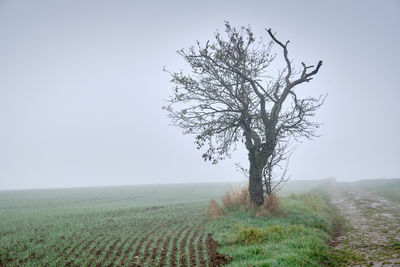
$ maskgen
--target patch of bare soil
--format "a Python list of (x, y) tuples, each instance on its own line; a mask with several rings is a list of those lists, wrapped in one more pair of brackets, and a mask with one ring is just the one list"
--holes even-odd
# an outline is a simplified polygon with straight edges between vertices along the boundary
[(203, 267), (207, 266), (207, 264), (204, 258), (203, 245), (203, 241), (205, 237), (204, 232), (202, 232), (200, 238), (198, 240), (197, 246), (199, 261), (201, 267)]
[(106, 255), (101, 262), (97, 265), (98, 267), (105, 266), (105, 264), (110, 257), (112, 256), (112, 252), (114, 251), (117, 245), (121, 240), (115, 240), (111, 245), (107, 251), (106, 250)]
[(180, 265), (185, 265), (184, 262), (185, 264), (188, 255), (186, 255), (186, 245), (188, 240), (189, 234), (196, 228), (192, 227), (186, 232), (186, 233), (180, 243)]
[(337, 186), (334, 192), (334, 197), (332, 203), (338, 208), (345, 219), (348, 227), (343, 233), (334, 240), (334, 246), (338, 249), (344, 249), (353, 251), (356, 254), (358, 259), (350, 266), (400, 266), (400, 205), (391, 202), (381, 197), (346, 186), (346, 188)]
[(176, 256), (178, 252), (178, 246), (177, 248), (178, 241), (184, 231), (188, 228), (189, 228), (189, 225), (186, 225), (185, 227), (180, 230), (173, 240), (173, 245), (170, 260), (170, 267), (177, 266), (177, 260)]
[(232, 259), (231, 257), (221, 254), (217, 252), (218, 243), (210, 236), (212, 235), (208, 235), (206, 242), (207, 246), (208, 253), (209, 257), (209, 265), (210, 267), (214, 267), (223, 266), (230, 262)]
[(172, 237), (172, 234), (169, 234), (166, 239), (162, 248), (161, 253), (161, 259), (159, 265), (160, 266), (164, 266), (166, 262), (168, 251), (168, 246)]
[(152, 211), (155, 210), (164, 208), (164, 206), (152, 206), (154, 207), (149, 207), (144, 209), (142, 212)]
[(195, 245), (194, 241), (195, 241), (199, 234), (200, 230), (201, 227), (198, 227), (192, 236), (189, 241), (189, 245), (190, 261), (190, 266), (195, 266), (196, 264), (196, 256)]
[(151, 246), (153, 243), (155, 239), (155, 236), (153, 236), (148, 242), (146, 246), (145, 247), (144, 254), (141, 260), (139, 265), (144, 265), (147, 259), (151, 256), (150, 254), (150, 250)]
[[(4, 264), (0, 258), (0, 267), (5, 267), (6, 266), (5, 263)], [(11, 258), (10, 261), (11, 263)]]
[(129, 246), (126, 251), (124, 257), (122, 261), (122, 266), (125, 266), (127, 264), (130, 252), (132, 249), (134, 245), (139, 239), (137, 236), (136, 238), (135, 238), (131, 241)]
[(121, 244), (118, 249), (116, 253), (116, 258), (119, 258), (122, 254), (124, 247), (126, 244), (130, 239), (129, 235), (128, 237), (126, 237), (124, 241)]
[(168, 232), (163, 232), (157, 240), (155, 245), (153, 249), (152, 248), (150, 264), (151, 266), (155, 266), (155, 262), (158, 252), (162, 247), (162, 243), (167, 233)]

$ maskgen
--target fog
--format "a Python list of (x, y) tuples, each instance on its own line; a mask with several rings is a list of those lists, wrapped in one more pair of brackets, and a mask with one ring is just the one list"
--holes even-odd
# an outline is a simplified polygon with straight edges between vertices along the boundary
[(241, 147), (231, 158), (216, 165), (204, 162), (201, 157), (202, 152), (196, 149), (193, 136), (183, 135), (180, 129), (172, 127), (162, 107), (172, 90), (169, 76), (161, 70), (165, 66), (172, 70), (187, 70), (185, 63), (176, 53), (177, 49), (190, 47), (198, 40), (205, 43), (217, 29), (223, 30), (225, 19), (235, 26), (250, 25), (256, 34), (268, 38), (264, 28), (272, 28), (281, 40), (290, 40), (289, 55), (297, 63), (316, 64), (320, 58), (324, 64), (315, 79), (299, 89), (310, 95), (329, 94), (325, 103), (314, 119), (325, 124), (319, 129), (320, 138), (299, 143), (288, 168), (292, 179), (317, 179), (329, 177), (345, 180), (400, 177), (399, 153), (400, 149), (400, 108), (398, 104), (400, 93), (398, 82), (400, 66), (400, 3), (396, 1), (236, 1), (13, 1), (1, 0), (0, 7), (0, 189), (38, 188), (163, 183), (242, 181), (246, 179), (235, 169), (235, 162), (247, 163), (247, 152)]

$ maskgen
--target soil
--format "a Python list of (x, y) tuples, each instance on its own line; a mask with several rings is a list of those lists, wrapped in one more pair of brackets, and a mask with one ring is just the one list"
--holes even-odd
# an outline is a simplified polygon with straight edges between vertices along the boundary
[(155, 245), (151, 253), (151, 258), (150, 262), (151, 266), (154, 266), (154, 262), (156, 259), (157, 254), (159, 249), (162, 248), (162, 243), (167, 233), (168, 232), (164, 232), (157, 240)]
[(182, 264), (179, 265), (186, 265), (182, 263), (184, 263), (185, 263), (187, 259), (186, 250), (186, 246), (189, 235), (194, 229), (194, 227), (191, 227), (186, 233), (181, 241), (180, 246), (181, 249), (180, 254), (180, 261), (178, 261)]
[(150, 250), (151, 246), (154, 241), (155, 237), (152, 237), (148, 242), (146, 246), (144, 251), (144, 255), (141, 260), (139, 265), (143, 265), (147, 259), (150, 255)]
[(199, 261), (201, 267), (203, 267), (207, 266), (206, 261), (204, 258), (203, 242), (204, 236), (204, 232), (202, 232), (200, 238), (198, 240), (197, 246)]
[(123, 249), (125, 245), (130, 239), (130, 237), (127, 237), (120, 246), (116, 253), (116, 258), (118, 258), (122, 255)]
[(151, 211), (164, 208), (164, 206), (155, 206), (147, 208), (146, 208), (143, 210), (141, 211), (144, 212)]
[(117, 241), (114, 241), (106, 253), (106, 255), (103, 259), (97, 266), (99, 267), (104, 266), (106, 261), (109, 259), (112, 254), (112, 252), (116, 247), (117, 243), (121, 241), (119, 240), (115, 240)]
[(172, 234), (169, 234), (166, 239), (162, 248), (161, 254), (161, 258), (159, 266), (164, 266), (167, 258), (168, 252), (168, 248), (170, 241), (172, 237)]
[(221, 254), (217, 252), (218, 244), (209, 234), (206, 241), (209, 258), (210, 263), (209, 264), (210, 267), (215, 267), (222, 266), (230, 262), (232, 259), (231, 257), (224, 255)]
[(139, 238), (137, 238), (139, 237), (135, 238), (131, 241), (129, 246), (126, 251), (124, 258), (122, 261), (122, 265), (125, 266), (127, 263), (129, 257), (129, 253), (127, 252), (129, 252), (133, 249), (132, 248), (136, 242), (137, 242)]
[(140, 240), (138, 244), (134, 253), (134, 257), (133, 260), (135, 261), (139, 259), (139, 257), (141, 249), (146, 242), (147, 242), (148, 238), (148, 236), (151, 236), (155, 231), (154, 229), (153, 231), (148, 234), (150, 235), (147, 235)]
[(178, 251), (178, 249), (177, 244), (178, 240), (182, 234), (189, 226), (187, 224), (185, 227), (180, 230), (173, 240), (173, 245), (171, 255), (170, 262), (170, 266), (177, 266), (177, 262), (176, 255)]
[[(187, 266), (185, 265), (204, 267), (216, 267), (223, 266), (233, 260), (229, 257), (221, 254), (217, 252), (218, 244), (210, 235), (205, 236), (202, 225), (192, 226), (187, 225), (178, 231), (175, 235), (166, 231), (157, 238), (151, 238), (152, 234), (160, 227), (151, 230), (145, 235), (131, 239), (128, 237), (123, 240), (113, 241), (109, 249), (106, 253), (106, 257), (102, 261), (98, 263), (98, 267), (104, 265), (114, 250), (117, 250), (116, 255), (121, 257), (124, 245), (128, 242), (130, 243), (124, 258), (121, 263), (124, 267), (126, 265), (138, 267), (144, 266), (146, 259), (150, 258), (149, 264), (153, 264), (159, 251), (161, 255), (159, 266), (164, 266), (170, 264), (167, 266)], [(86, 243), (81, 253), (88, 250), (93, 243), (100, 244), (106, 237), (100, 236)], [(101, 253), (106, 245), (104, 243), (103, 248), (99, 248), (95, 245), (89, 251), (90, 254), (97, 254)], [(128, 263), (128, 255), (135, 243), (137, 244), (134, 252), (132, 262)], [(166, 262), (170, 243), (172, 243), (172, 248), (170, 260), (168, 263)], [(76, 244), (67, 255), (72, 255), (80, 245)], [(144, 246), (143, 258), (138, 256)], [(175, 221), (171, 220), (160, 225), (173, 223)], [(66, 265), (71, 266), (75, 264), (72, 260)], [(122, 241), (122, 245), (117, 248), (117, 244)], [(186, 253), (186, 246), (189, 250), (188, 256)], [(178, 250), (178, 242), (180, 242), (180, 249)], [(181, 255), (178, 260), (177, 253)], [(2, 267), (3, 262), (0, 262), (0, 267)], [(203, 246), (203, 240), (205, 240), (205, 246)], [(151, 248), (155, 242), (155, 248)], [(95, 264), (92, 260), (91, 265)], [(191, 232), (193, 235), (189, 238)]]
[(339, 250), (350, 250), (357, 256), (351, 266), (400, 266), (400, 205), (378, 196), (359, 190), (348, 185), (342, 185), (338, 184), (334, 190), (332, 203), (339, 209), (346, 222), (347, 228), (332, 242), (335, 248)]
[(198, 227), (192, 236), (189, 241), (190, 261), (190, 266), (195, 266), (196, 264), (196, 260), (195, 245), (195, 241), (198, 236), (200, 229), (200, 227)]

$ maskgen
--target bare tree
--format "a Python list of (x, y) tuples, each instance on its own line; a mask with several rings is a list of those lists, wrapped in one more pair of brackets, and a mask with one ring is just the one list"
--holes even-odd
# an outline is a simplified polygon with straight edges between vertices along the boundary
[[(322, 66), (322, 60), (314, 67), (302, 63), (302, 71), (296, 72), (288, 54), (288, 42), (280, 42), (270, 28), (266, 30), (271, 40), (267, 43), (261, 38), (256, 40), (250, 27), (236, 28), (225, 22), (225, 37), (218, 32), (214, 34), (215, 39), (202, 45), (198, 41), (196, 46), (179, 50), (178, 54), (182, 56), (192, 69), (188, 74), (181, 72), (170, 72), (175, 91), (164, 108), (175, 126), (182, 128), (185, 134), (195, 134), (198, 150), (206, 145), (206, 150), (202, 156), (214, 164), (230, 155), (239, 141), (243, 142), (248, 151), (249, 167), (249, 191), (252, 204), (262, 205), (264, 200), (263, 174), (272, 174), (271, 169), (286, 156), (284, 148), (290, 137), (298, 138), (303, 137), (310, 138), (315, 136), (315, 130), (320, 125), (310, 120), (323, 102), (322, 98), (307, 97), (299, 98), (293, 88), (303, 83), (309, 82)], [(267, 72), (277, 55), (271, 52), (275, 43), (282, 50), (285, 67), (279, 71), (275, 78)], [(272, 189), (271, 182), (267, 190)]]

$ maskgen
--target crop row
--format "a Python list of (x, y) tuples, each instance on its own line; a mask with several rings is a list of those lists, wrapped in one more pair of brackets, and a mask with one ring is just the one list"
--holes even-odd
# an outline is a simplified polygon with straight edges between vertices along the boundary
[(210, 261), (208, 255), (204, 213), (204, 205), (198, 204), (175, 203), (167, 206), (148, 206), (138, 208), (92, 209), (73, 209), (64, 211), (56, 216), (52, 213), (47, 213), (43, 216), (29, 217), (25, 216), (16, 227), (9, 226), (7, 232), (0, 230), (0, 265), (11, 266), (208, 266)]
[(85, 237), (67, 240), (72, 244), (62, 249), (57, 260), (48, 265), (83, 266), (81, 265), (90, 266), (208, 266), (208, 256), (206, 247), (206, 236), (201, 222), (193, 223), (190, 221), (171, 219), (158, 224), (150, 225), (141, 231), (133, 231), (122, 237), (116, 237), (111, 234), (106, 235), (102, 233), (85, 240)]

